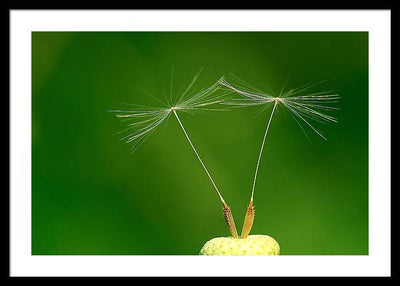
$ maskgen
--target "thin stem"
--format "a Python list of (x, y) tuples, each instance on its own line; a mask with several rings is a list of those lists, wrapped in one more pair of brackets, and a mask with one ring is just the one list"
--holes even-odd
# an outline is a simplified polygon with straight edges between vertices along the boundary
[(266, 129), (263, 139), (259, 154), (254, 178), (253, 183), (251, 196), (251, 200), (249, 201), (253, 201), (254, 194), (257, 176), (260, 162), (266, 139), (269, 129), (271, 121), (275, 111), (277, 105), (279, 100), (277, 99), (275, 102), (270, 116)]
[(201, 164), (207, 174), (213, 185), (223, 205), (227, 205), (226, 204), (215, 183), (206, 167), (197, 151), (192, 142), (181, 121), (175, 109), (172, 109), (173, 112), (185, 135), (192, 148)]

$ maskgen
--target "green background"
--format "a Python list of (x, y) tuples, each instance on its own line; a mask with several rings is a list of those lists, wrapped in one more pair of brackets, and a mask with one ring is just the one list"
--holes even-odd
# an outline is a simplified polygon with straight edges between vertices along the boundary
[[(158, 102), (138, 88), (145, 89), (161, 100), (171, 89), (177, 98), (200, 68), (204, 70), (200, 86), (205, 88), (213, 83), (223, 74), (232, 73), (254, 85), (264, 83), (279, 91), (289, 77), (288, 88), (326, 79), (316, 90), (333, 90), (341, 95), (340, 110), (334, 114), (340, 122), (318, 127), (328, 137), (327, 142), (309, 131), (310, 143), (289, 114), (280, 108), (272, 122), (261, 164), (255, 196), (256, 216), (251, 234), (270, 234), (280, 243), (282, 255), (368, 254), (368, 33), (354, 32), (225, 32), (112, 32), (33, 32), (32, 37), (32, 254), (142, 254), (196, 255), (206, 241), (214, 237), (230, 235), (223, 219), (221, 205), (211, 184), (185, 138), (176, 120), (172, 117), (134, 154), (130, 154), (130, 146), (119, 141), (115, 134), (127, 125), (106, 110), (113, 109), (131, 109), (120, 102), (158, 106)], [(232, 209), (239, 232), (248, 202), (258, 151), (271, 108), (258, 115), (259, 108), (249, 107), (223, 112), (211, 112), (192, 115), (183, 113), (180, 117), (225, 199)]]

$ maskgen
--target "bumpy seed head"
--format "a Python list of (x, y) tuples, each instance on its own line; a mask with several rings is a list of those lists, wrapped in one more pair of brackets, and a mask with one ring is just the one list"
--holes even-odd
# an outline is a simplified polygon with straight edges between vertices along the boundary
[(250, 235), (245, 239), (237, 239), (230, 237), (222, 237), (214, 238), (206, 242), (202, 248), (199, 254), (202, 255), (234, 255), (238, 256), (242, 255), (244, 256), (267, 255), (280, 255), (280, 247), (277, 241), (273, 238), (267, 235)]

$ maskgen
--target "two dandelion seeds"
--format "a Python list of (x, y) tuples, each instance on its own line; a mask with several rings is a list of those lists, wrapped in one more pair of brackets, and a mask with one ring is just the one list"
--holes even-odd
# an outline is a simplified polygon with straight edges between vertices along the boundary
[[(307, 137), (307, 129), (326, 140), (325, 136), (315, 127), (315, 122), (324, 123), (337, 122), (336, 118), (330, 114), (338, 109), (335, 105), (339, 99), (338, 95), (328, 91), (320, 92), (311, 92), (311, 89), (320, 83), (310, 84), (287, 90), (285, 84), (279, 92), (275, 92), (269, 88), (258, 88), (233, 75), (221, 78), (209, 87), (195, 92), (194, 87), (202, 71), (200, 70), (182, 93), (177, 100), (166, 102), (163, 108), (151, 108), (135, 105), (133, 110), (108, 110), (116, 114), (116, 117), (129, 121), (127, 128), (119, 132), (120, 140), (130, 144), (132, 153), (136, 151), (154, 131), (167, 122), (168, 118), (172, 116), (178, 123), (186, 139), (209, 179), (222, 205), (224, 218), (230, 233), (230, 237), (217, 237), (206, 242), (200, 251), (200, 255), (280, 255), (280, 246), (275, 239), (267, 235), (250, 235), (255, 216), (254, 198), (258, 174), (269, 131), (273, 125), (273, 119), (279, 108), (286, 109)], [(206, 112), (227, 110), (240, 107), (253, 107), (262, 106), (260, 114), (264, 114), (269, 107), (271, 111), (266, 116), (265, 128), (261, 142), (256, 162), (249, 204), (247, 208), (240, 236), (238, 234), (231, 210), (222, 195), (193, 142), (179, 115), (182, 112), (192, 112), (201, 111)]]

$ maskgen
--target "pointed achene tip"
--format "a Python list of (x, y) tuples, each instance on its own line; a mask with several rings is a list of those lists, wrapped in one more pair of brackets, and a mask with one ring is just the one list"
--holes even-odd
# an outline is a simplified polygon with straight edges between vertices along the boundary
[(253, 204), (253, 199), (252, 197), (247, 208), (245, 218), (243, 224), (241, 235), (242, 240), (243, 239), (247, 238), (252, 228), (254, 220), (255, 214), (255, 208)]
[(227, 225), (231, 234), (234, 238), (238, 238), (238, 235), (236, 227), (231, 210), (229, 206), (224, 202), (226, 201), (222, 201), (224, 218)]

